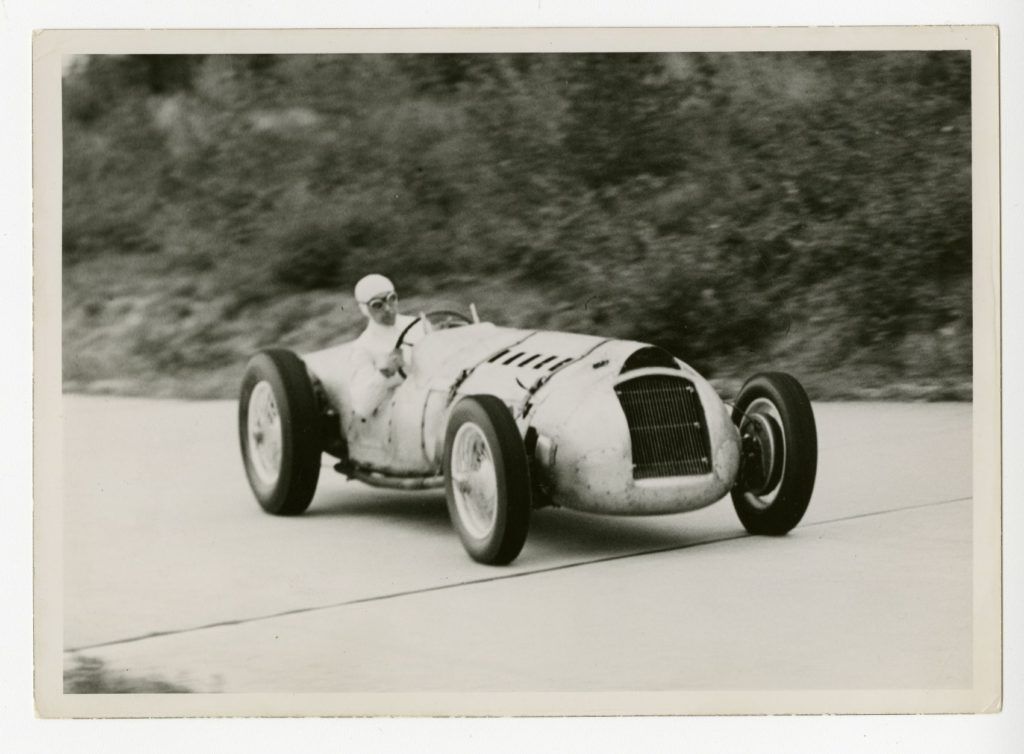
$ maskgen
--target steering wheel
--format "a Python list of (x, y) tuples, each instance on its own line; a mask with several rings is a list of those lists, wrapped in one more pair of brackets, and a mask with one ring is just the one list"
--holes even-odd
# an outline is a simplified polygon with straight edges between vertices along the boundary
[[(462, 313), (450, 310), (437, 310), (426, 313), (410, 322), (402, 331), (396, 341), (394, 349), (405, 347), (410, 348), (416, 345), (416, 342), (407, 342), (407, 336), (415, 326), (423, 321), (430, 327), (430, 331), (451, 329), (473, 324), (472, 320), (467, 317)], [(403, 368), (399, 367), (398, 372), (403, 378), (407, 376)]]

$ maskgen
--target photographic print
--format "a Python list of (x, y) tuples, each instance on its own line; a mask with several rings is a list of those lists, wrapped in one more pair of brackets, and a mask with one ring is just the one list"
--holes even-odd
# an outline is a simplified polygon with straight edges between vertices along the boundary
[(995, 31), (982, 28), (619, 32), (305, 33), (44, 33), (37, 43), (36, 106), (37, 221), (37, 353), (48, 358), (36, 390), (37, 456), (52, 463), (37, 508), (37, 696), (44, 715), (329, 714), (636, 714), (991, 711), (999, 709), (998, 241)]

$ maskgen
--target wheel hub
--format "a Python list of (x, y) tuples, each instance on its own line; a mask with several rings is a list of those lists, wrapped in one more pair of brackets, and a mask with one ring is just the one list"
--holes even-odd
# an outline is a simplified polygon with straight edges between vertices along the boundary
[(755, 412), (747, 414), (741, 426), (741, 474), (743, 486), (749, 491), (757, 495), (763, 494), (773, 489), (778, 483), (781, 477), (782, 465), (782, 437), (781, 428), (773, 416), (766, 413)]

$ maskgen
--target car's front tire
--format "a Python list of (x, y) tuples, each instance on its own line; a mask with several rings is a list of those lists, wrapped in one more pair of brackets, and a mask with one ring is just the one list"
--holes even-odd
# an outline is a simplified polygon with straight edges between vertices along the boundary
[(256, 354), (247, 364), (241, 387), (238, 418), (241, 449), (246, 475), (257, 499), (264, 510), (275, 515), (299, 515), (308, 508), (316, 488), (321, 465), (322, 441), (317, 400), (305, 365), (293, 352), (282, 349), (268, 349)]
[(796, 379), (785, 373), (765, 373), (754, 376), (744, 384), (733, 407), (733, 421), (741, 431), (741, 460), (739, 478), (731, 493), (735, 508), (741, 522), (750, 534), (783, 535), (796, 526), (806, 511), (813, 491), (817, 464), (817, 433), (812, 407), (805, 391)]
[(528, 530), (531, 507), (531, 490), (528, 461), (522, 438), (509, 409), (497, 398), (487, 395), (464, 397), (455, 407), (450, 416), (446, 434), (444, 464), (447, 503), (450, 517), (468, 554), (476, 561), (492, 565), (504, 565), (515, 559), (524, 545)]

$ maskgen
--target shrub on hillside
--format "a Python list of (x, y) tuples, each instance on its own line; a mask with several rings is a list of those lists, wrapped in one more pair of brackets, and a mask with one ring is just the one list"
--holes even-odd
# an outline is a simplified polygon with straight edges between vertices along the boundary
[(73, 263), (82, 259), (108, 254), (140, 254), (153, 253), (160, 250), (159, 244), (149, 236), (143, 224), (136, 219), (98, 216), (70, 216), (65, 219), (62, 229), (62, 255), (65, 263)]
[(276, 282), (303, 290), (337, 287), (344, 279), (350, 245), (351, 229), (343, 223), (325, 221), (311, 224), (297, 223), (289, 226), (272, 238), (274, 261), (272, 267), (273, 278)]

